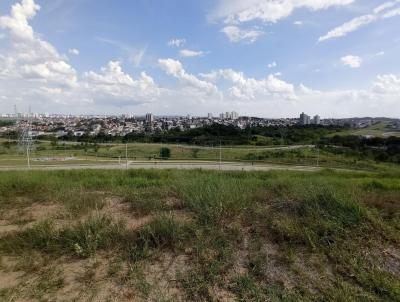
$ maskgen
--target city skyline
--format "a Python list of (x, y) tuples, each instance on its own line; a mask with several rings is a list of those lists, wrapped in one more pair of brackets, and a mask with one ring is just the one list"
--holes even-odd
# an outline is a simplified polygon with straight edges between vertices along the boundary
[(297, 118), (302, 111), (331, 118), (368, 117), (400, 117), (400, 62), (397, 57), (400, 50), (400, 42), (396, 30), (400, 25), (400, 1), (322, 0), (318, 1), (222, 0), (189, 1), (173, 0), (166, 3), (155, 0), (133, 2), (121, 0), (112, 3), (74, 0), (5, 0), (0, 3), (0, 112), (12, 113), (14, 104), (22, 111), (31, 106), (33, 111), (66, 114), (120, 115), (125, 114), (145, 115), (148, 111), (158, 116), (179, 115), (215, 116), (221, 112), (239, 112), (243, 115), (270, 118)]

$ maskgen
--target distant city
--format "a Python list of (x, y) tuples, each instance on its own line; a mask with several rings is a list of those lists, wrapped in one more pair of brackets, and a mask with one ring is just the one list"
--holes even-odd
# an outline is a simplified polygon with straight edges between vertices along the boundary
[(32, 137), (45, 136), (51, 136), (62, 137), (67, 135), (76, 137), (87, 136), (96, 136), (101, 134), (112, 136), (124, 136), (131, 133), (143, 133), (164, 132), (172, 130), (184, 131), (199, 128), (213, 124), (222, 124), (228, 126), (234, 126), (243, 129), (249, 127), (277, 127), (317, 125), (324, 126), (347, 126), (353, 128), (365, 128), (382, 121), (389, 122), (390, 127), (394, 130), (400, 130), (400, 119), (378, 118), (365, 117), (367, 118), (323, 119), (318, 115), (311, 116), (303, 112), (299, 116), (299, 118), (288, 118), (272, 119), (255, 117), (243, 116), (234, 111), (229, 111), (221, 113), (216, 116), (212, 113), (208, 113), (207, 117), (193, 116), (189, 115), (185, 116), (156, 116), (151, 113), (142, 116), (138, 116), (125, 114), (118, 116), (96, 115), (71, 115), (36, 113), (19, 113), (15, 110), (15, 114), (0, 114), (0, 117), (4, 120), (17, 121), (16, 123), (10, 123), (0, 127), (0, 135), (4, 136), (8, 133), (16, 132), (21, 127), (29, 123)]

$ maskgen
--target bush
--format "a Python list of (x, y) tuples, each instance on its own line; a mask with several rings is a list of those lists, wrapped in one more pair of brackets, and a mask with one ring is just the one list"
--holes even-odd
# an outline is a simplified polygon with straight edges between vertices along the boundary
[(164, 147), (160, 149), (160, 157), (163, 159), (169, 159), (171, 156), (171, 150), (168, 148)]

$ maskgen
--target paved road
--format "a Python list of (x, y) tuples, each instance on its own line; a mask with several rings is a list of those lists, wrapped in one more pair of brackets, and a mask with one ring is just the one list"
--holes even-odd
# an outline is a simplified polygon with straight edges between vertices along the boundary
[[(195, 163), (183, 162), (172, 162), (168, 163), (160, 162), (155, 163), (129, 162), (128, 167), (130, 169), (173, 169), (190, 170), (197, 169), (212, 170), (235, 171), (259, 171), (282, 170), (305, 171), (319, 171), (321, 168), (305, 166), (286, 165), (264, 164), (263, 165), (257, 164), (253, 165), (240, 163), (223, 163), (221, 164), (213, 162), (199, 162)], [(127, 168), (126, 164), (91, 164), (87, 165), (81, 164), (71, 164), (67, 165), (48, 165), (32, 166), (30, 170), (26, 167), (17, 166), (13, 167), (5, 167), (7, 166), (0, 167), (0, 171), (34, 170), (68, 170), (91, 169), (125, 169)]]

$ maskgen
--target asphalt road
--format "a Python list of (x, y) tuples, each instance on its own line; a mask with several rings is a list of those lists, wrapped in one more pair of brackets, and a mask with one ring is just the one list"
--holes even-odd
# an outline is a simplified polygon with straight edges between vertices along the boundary
[(133, 169), (173, 169), (190, 170), (197, 169), (231, 171), (259, 171), (282, 170), (305, 171), (318, 171), (321, 169), (317, 167), (290, 165), (266, 164), (255, 164), (255, 165), (239, 163), (223, 163), (221, 164), (213, 162), (200, 162), (196, 163), (184, 162), (179, 163), (177, 162), (154, 162), (150, 163), (136, 162), (129, 162), (128, 165), (124, 164), (87, 164), (49, 165), (42, 165), (32, 166), (31, 168), (20, 166), (6, 166), (0, 167), (0, 171), (16, 171), (20, 170), (24, 171), (29, 170), (68, 170), (91, 169), (107, 169), (111, 170)]

